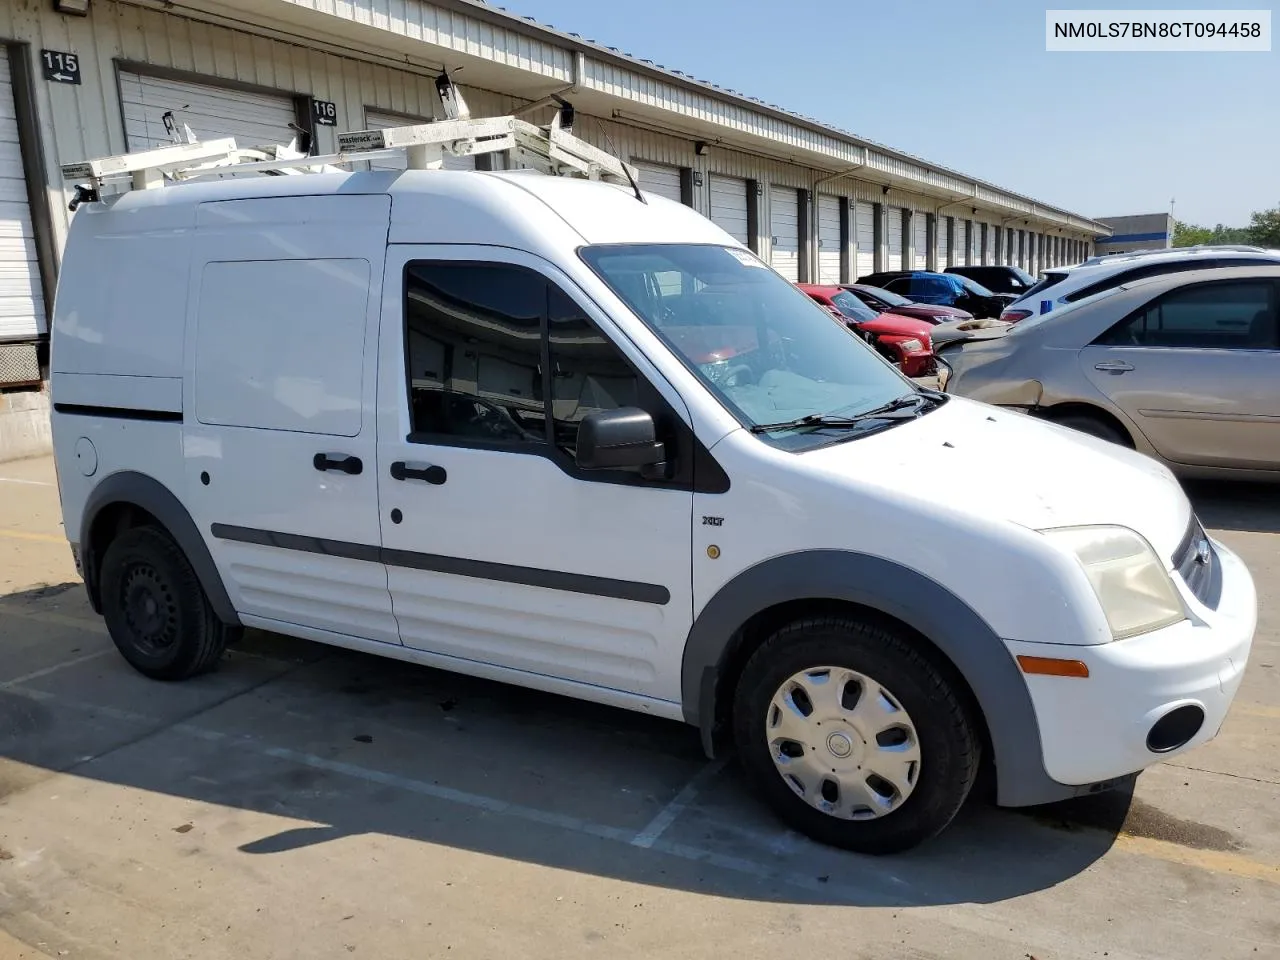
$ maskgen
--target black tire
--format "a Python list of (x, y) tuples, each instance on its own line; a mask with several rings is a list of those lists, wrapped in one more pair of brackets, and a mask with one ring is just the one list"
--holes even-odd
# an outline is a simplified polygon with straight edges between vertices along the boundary
[(1098, 416), (1085, 413), (1069, 413), (1050, 417), (1052, 422), (1088, 435), (1127, 447), (1133, 447), (1131, 439), (1121, 430), (1111, 423)]
[[(735, 738), (739, 759), (753, 783), (781, 819), (796, 830), (820, 842), (863, 853), (881, 855), (903, 851), (937, 835), (954, 819), (971, 790), (979, 770), (980, 742), (962, 698), (946, 674), (920, 646), (891, 629), (852, 618), (822, 617), (795, 622), (777, 631), (756, 650), (744, 668), (733, 703)], [(817, 809), (793, 791), (775, 766), (766, 729), (770, 703), (782, 684), (796, 673), (822, 666), (845, 667), (870, 678), (892, 693), (914, 724), (921, 757), (913, 789), (898, 808), (873, 820), (842, 819)]]
[(145, 526), (128, 529), (111, 542), (103, 557), (99, 580), (103, 613), (111, 638), (125, 659), (142, 674), (157, 680), (182, 680), (214, 669), (228, 643), (236, 639), (240, 629), (223, 623), (215, 614), (186, 556), (165, 532), (154, 527)]

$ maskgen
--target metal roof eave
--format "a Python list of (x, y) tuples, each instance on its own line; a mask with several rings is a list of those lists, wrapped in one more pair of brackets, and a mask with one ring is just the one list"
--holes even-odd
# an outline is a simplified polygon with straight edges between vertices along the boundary
[[(625, 54), (609, 47), (501, 9), (481, 0), (430, 0), (435, 5), (464, 12), (478, 19), (554, 39), (574, 51), (682, 86), (701, 90), (718, 99), (735, 102), (756, 112), (831, 136), (891, 161), (905, 162), (973, 185), (980, 200), (985, 193), (988, 203), (1039, 219), (1047, 219), (1084, 232), (1110, 235), (1111, 229), (1104, 223), (1008, 190), (990, 182), (976, 178), (780, 107), (646, 60)], [(1012, 204), (995, 200), (998, 195), (1018, 202)]]

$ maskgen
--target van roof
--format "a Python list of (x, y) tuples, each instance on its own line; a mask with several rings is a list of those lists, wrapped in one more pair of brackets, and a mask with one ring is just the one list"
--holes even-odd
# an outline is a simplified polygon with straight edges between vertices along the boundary
[(719, 227), (685, 205), (646, 192), (644, 204), (628, 188), (604, 182), (544, 175), (527, 170), (493, 172), (436, 170), (407, 170), (342, 173), (317, 173), (300, 176), (259, 176), (193, 180), (174, 188), (131, 191), (108, 199), (104, 205), (121, 212), (161, 207), (169, 208), (215, 202), (280, 197), (388, 194), (392, 199), (390, 242), (442, 242), (436, 236), (424, 237), (421, 226), (447, 218), (457, 243), (495, 243), (492, 233), (468, 230), (467, 214), (474, 211), (479, 221), (502, 222), (519, 233), (537, 232), (539, 218), (558, 217), (587, 244), (676, 242), (740, 245)]

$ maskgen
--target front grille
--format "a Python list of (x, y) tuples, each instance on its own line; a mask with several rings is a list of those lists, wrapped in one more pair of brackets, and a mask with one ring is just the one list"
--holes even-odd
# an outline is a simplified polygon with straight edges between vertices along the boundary
[(1193, 515), (1187, 532), (1174, 554), (1173, 559), (1175, 568), (1193, 594), (1202, 604), (1215, 610), (1220, 599), (1222, 583), (1220, 561), (1198, 518)]

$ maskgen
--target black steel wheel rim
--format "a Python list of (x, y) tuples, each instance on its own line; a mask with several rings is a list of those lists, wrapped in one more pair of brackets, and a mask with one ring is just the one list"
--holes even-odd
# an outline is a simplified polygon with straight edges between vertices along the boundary
[(125, 621), (135, 645), (143, 652), (156, 655), (169, 650), (178, 641), (178, 607), (170, 585), (151, 565), (139, 564), (132, 567), (124, 581), (121, 592), (121, 605)]

